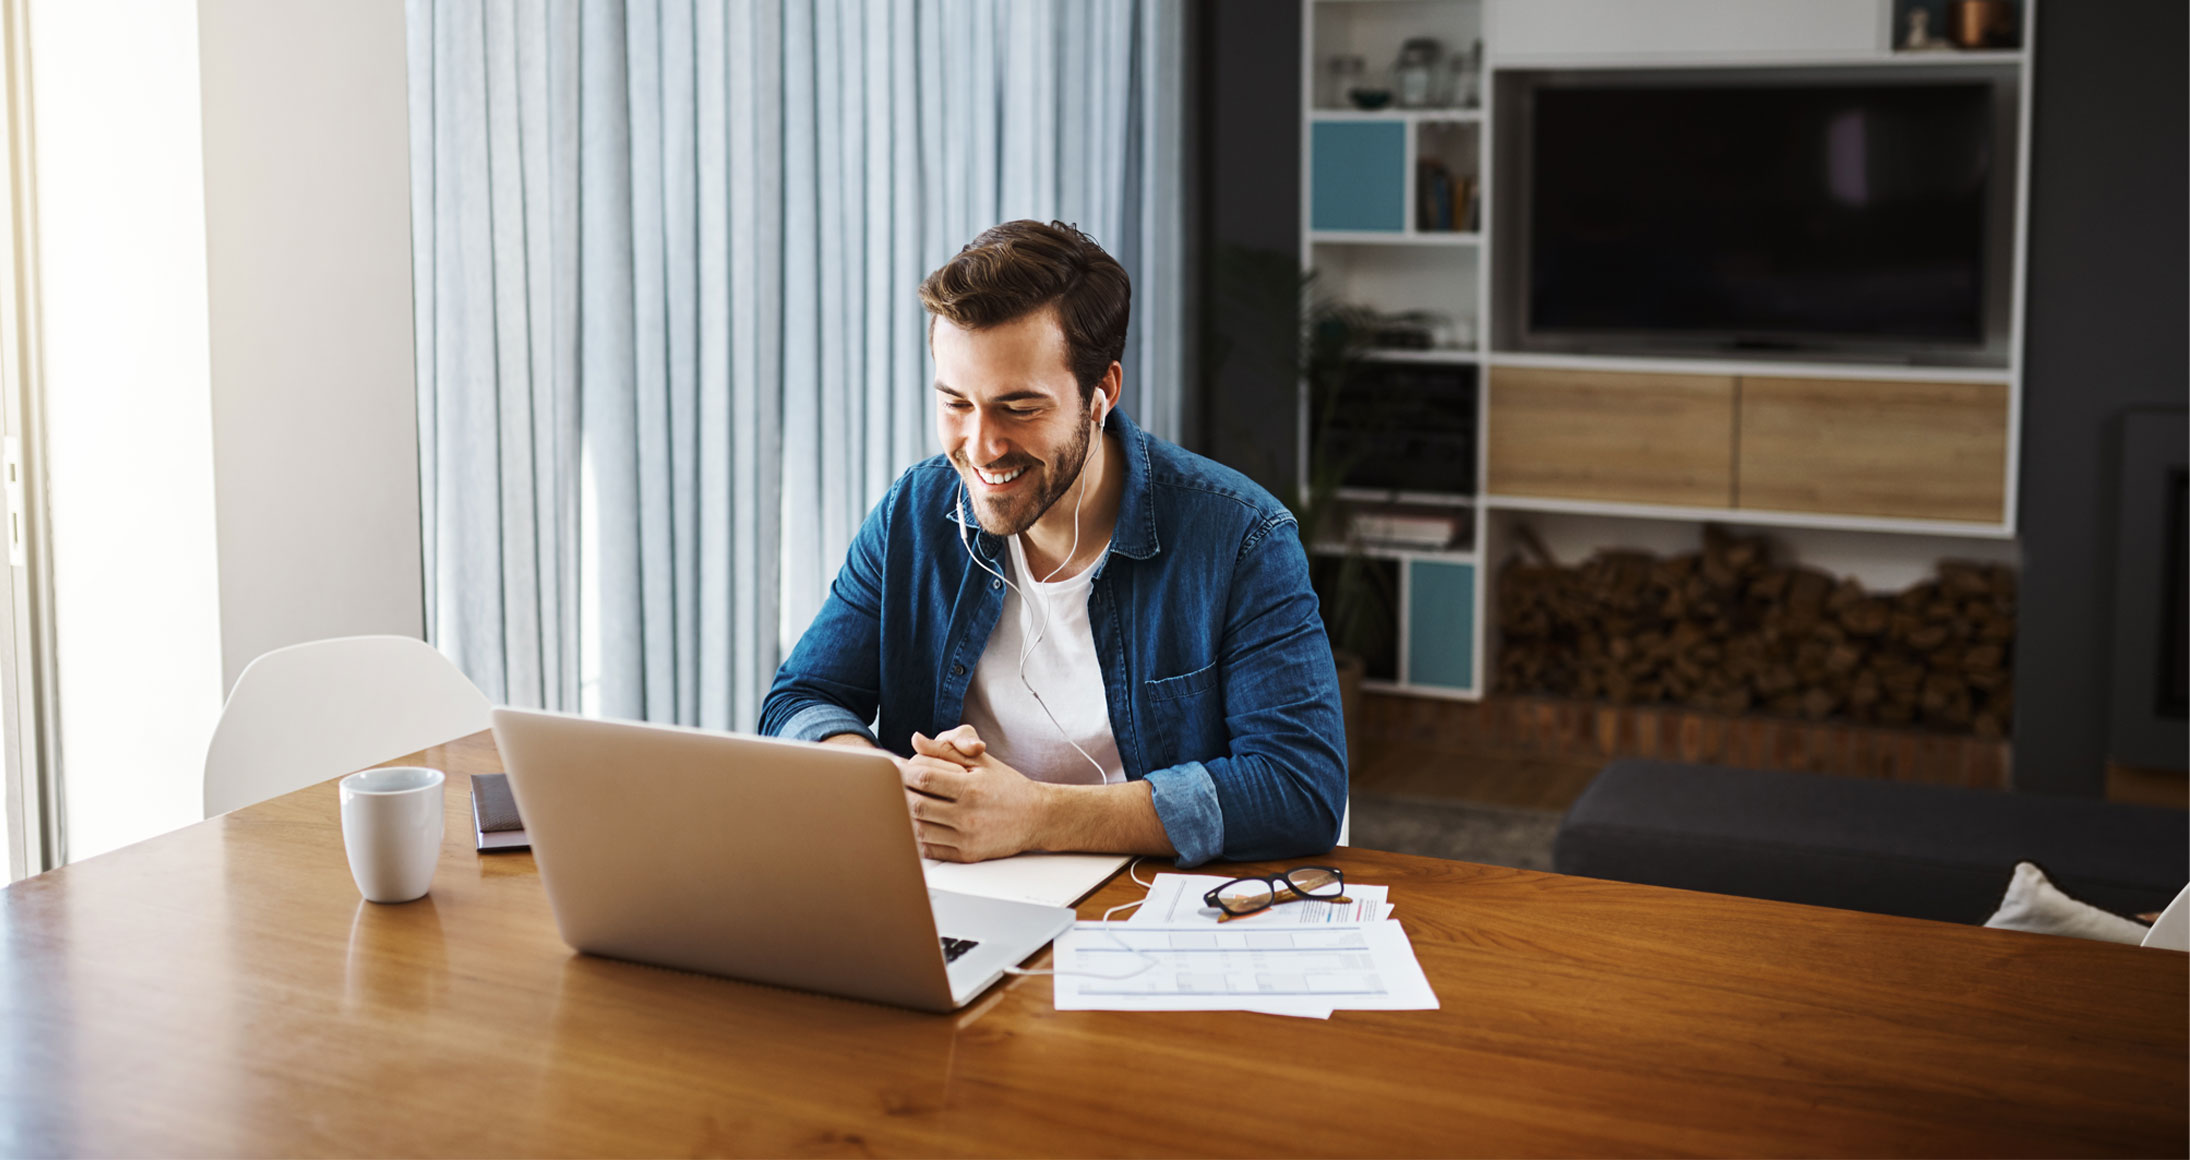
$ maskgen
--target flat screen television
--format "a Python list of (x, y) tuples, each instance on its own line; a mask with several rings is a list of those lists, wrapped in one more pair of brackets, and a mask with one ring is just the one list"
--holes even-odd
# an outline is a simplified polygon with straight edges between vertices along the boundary
[(1998, 264), (2005, 263), (2002, 184), (2013, 176), (2003, 158), (1999, 87), (1992, 79), (1877, 77), (1732, 81), (1670, 78), (1545, 80), (1528, 88), (1522, 177), (1526, 265), (1521, 345), (1557, 349), (1813, 350), (1916, 355), (1981, 352), (2004, 330)]

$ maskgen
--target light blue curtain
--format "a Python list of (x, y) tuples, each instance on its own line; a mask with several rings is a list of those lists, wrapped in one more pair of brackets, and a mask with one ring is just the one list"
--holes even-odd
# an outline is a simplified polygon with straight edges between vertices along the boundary
[(859, 522), (897, 473), (934, 451), (919, 280), (985, 226), (1021, 216), (1077, 222), (1128, 267), (1136, 293), (1126, 366), (1128, 408), (1159, 435), (1178, 431), (1181, 376), (1181, 4), (1148, 0), (408, 0), (417, 368), (429, 636), (497, 701), (718, 727), (750, 728), (779, 658), (812, 618)]

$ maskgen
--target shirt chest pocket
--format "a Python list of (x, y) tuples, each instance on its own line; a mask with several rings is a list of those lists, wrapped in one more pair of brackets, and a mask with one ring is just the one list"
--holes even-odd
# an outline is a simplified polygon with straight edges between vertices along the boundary
[(1228, 754), (1228, 737), (1224, 723), (1220, 663), (1213, 663), (1182, 675), (1146, 681), (1143, 688), (1152, 730), (1148, 741), (1156, 756), (1150, 768), (1162, 768), (1188, 761), (1206, 761)]

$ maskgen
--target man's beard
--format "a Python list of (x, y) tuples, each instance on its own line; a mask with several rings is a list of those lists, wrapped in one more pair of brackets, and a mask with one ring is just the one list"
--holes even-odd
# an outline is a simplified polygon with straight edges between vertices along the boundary
[[(998, 500), (982, 498), (979, 490), (971, 491), (975, 498), (971, 506), (982, 529), (992, 535), (1003, 537), (1018, 535), (1031, 527), (1072, 488), (1083, 472), (1092, 447), (1092, 422), (1077, 423), (1077, 438), (1054, 465), (1026, 458), (984, 468), (990, 472), (1007, 471), (1024, 464), (1029, 472), (1035, 474), (1037, 486), (1009, 499)], [(971, 466), (959, 455), (953, 455), (962, 474), (971, 474)]]

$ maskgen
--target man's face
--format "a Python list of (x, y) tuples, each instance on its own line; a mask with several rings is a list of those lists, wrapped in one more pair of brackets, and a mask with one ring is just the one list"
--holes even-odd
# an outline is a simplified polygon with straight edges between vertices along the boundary
[(936, 364), (937, 431), (941, 448), (960, 474), (979, 525), (993, 535), (1008, 536), (1024, 532), (1072, 488), (1089, 453), (1092, 430), (1090, 411), (1066, 362), (1065, 338), (1052, 309), (1047, 309), (983, 330), (967, 330), (939, 317), (934, 320), (930, 344)]

